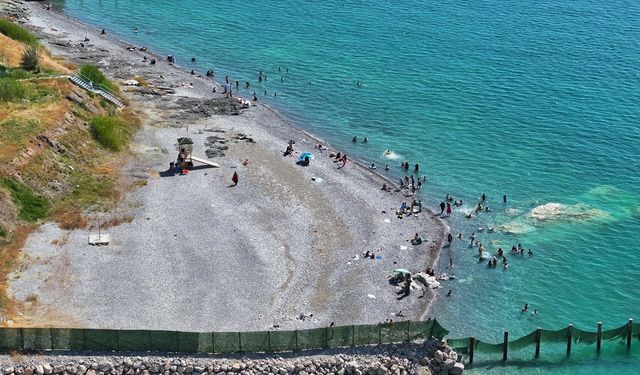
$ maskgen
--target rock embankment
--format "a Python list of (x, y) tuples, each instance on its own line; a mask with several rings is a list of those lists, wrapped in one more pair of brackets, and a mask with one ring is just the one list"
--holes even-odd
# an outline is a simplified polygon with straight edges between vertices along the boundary
[(406, 374), (435, 375), (461, 375), (465, 366), (458, 362), (458, 355), (447, 344), (434, 340), (429, 340), (421, 344), (390, 345), (351, 349), (345, 349), (344, 352), (322, 353), (314, 355), (294, 357), (292, 353), (281, 353), (280, 356), (265, 354), (261, 356), (257, 354), (234, 358), (208, 357), (107, 356), (83, 355), (0, 356), (0, 375), (212, 375), (216, 374), (237, 375), (250, 375), (257, 374), (280, 375), (296, 374), (301, 375), (316, 374), (339, 375), (402, 375)]

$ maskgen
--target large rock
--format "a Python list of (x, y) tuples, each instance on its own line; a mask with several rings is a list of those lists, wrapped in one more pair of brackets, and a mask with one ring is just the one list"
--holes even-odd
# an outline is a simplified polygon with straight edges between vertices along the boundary
[(441, 368), (449, 370), (449, 369), (453, 368), (456, 362), (454, 360), (450, 359), (446, 359), (441, 365)]
[(449, 370), (448, 374), (451, 375), (460, 375), (463, 373), (464, 369), (464, 364), (460, 363), (455, 363), (454, 367), (450, 369)]
[(440, 350), (436, 350), (436, 351), (434, 355), (435, 362), (439, 364), (443, 362), (444, 360), (444, 353)]

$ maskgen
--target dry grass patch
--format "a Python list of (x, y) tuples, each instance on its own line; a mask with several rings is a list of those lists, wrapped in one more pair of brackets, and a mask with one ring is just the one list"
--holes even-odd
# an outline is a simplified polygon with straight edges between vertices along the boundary
[(20, 252), (23, 247), (27, 237), (34, 227), (30, 225), (25, 225), (16, 228), (11, 235), (10, 241), (1, 246), (0, 247), (0, 310), (5, 310), (12, 311), (13, 307), (6, 294), (7, 288), (7, 282), (6, 277), (11, 271), (14, 264), (18, 258)]
[(74, 209), (76, 210), (61, 212), (56, 212), (53, 216), (54, 220), (58, 222), (60, 228), (66, 230), (83, 229), (87, 227), (89, 223), (89, 221), (86, 216), (83, 215), (79, 209)]
[[(3, 34), (0, 34), (0, 53), (4, 58), (4, 65), (11, 68), (16, 68), (20, 66), (20, 63), (25, 50), (25, 45), (10, 38)], [(48, 69), (65, 74), (69, 74), (73, 71), (62, 64), (52, 57), (48, 51), (42, 49), (41, 52), (39, 64), (42, 68)]]
[(100, 224), (101, 229), (105, 229), (127, 223), (131, 223), (133, 220), (133, 216), (131, 215), (124, 215), (116, 217), (115, 217), (108, 220)]

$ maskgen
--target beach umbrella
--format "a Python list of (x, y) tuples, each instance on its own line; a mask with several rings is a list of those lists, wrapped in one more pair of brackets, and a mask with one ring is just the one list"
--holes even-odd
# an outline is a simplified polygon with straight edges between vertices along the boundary
[(313, 157), (312, 153), (308, 152), (304, 152), (300, 154), (299, 159), (300, 161), (304, 161), (307, 158), (312, 161)]
[(411, 272), (405, 269), (398, 268), (400, 269), (394, 269), (393, 271), (394, 273), (405, 274), (411, 274)]

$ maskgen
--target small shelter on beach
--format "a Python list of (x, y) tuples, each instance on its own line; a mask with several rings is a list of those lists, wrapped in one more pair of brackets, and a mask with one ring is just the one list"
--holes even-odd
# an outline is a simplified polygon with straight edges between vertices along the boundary
[(183, 161), (191, 163), (192, 162), (191, 158), (193, 149), (193, 141), (189, 138), (185, 137), (177, 138), (177, 149), (179, 157), (183, 159)]
[(176, 150), (177, 148), (178, 154), (177, 163), (171, 163), (169, 168), (173, 169), (174, 165), (178, 166), (182, 168), (191, 168), (194, 166), (193, 161), (198, 162), (207, 165), (211, 167), (220, 167), (217, 163), (201, 158), (192, 155), (193, 147), (193, 142), (191, 138), (186, 137), (182, 137), (177, 139)]

